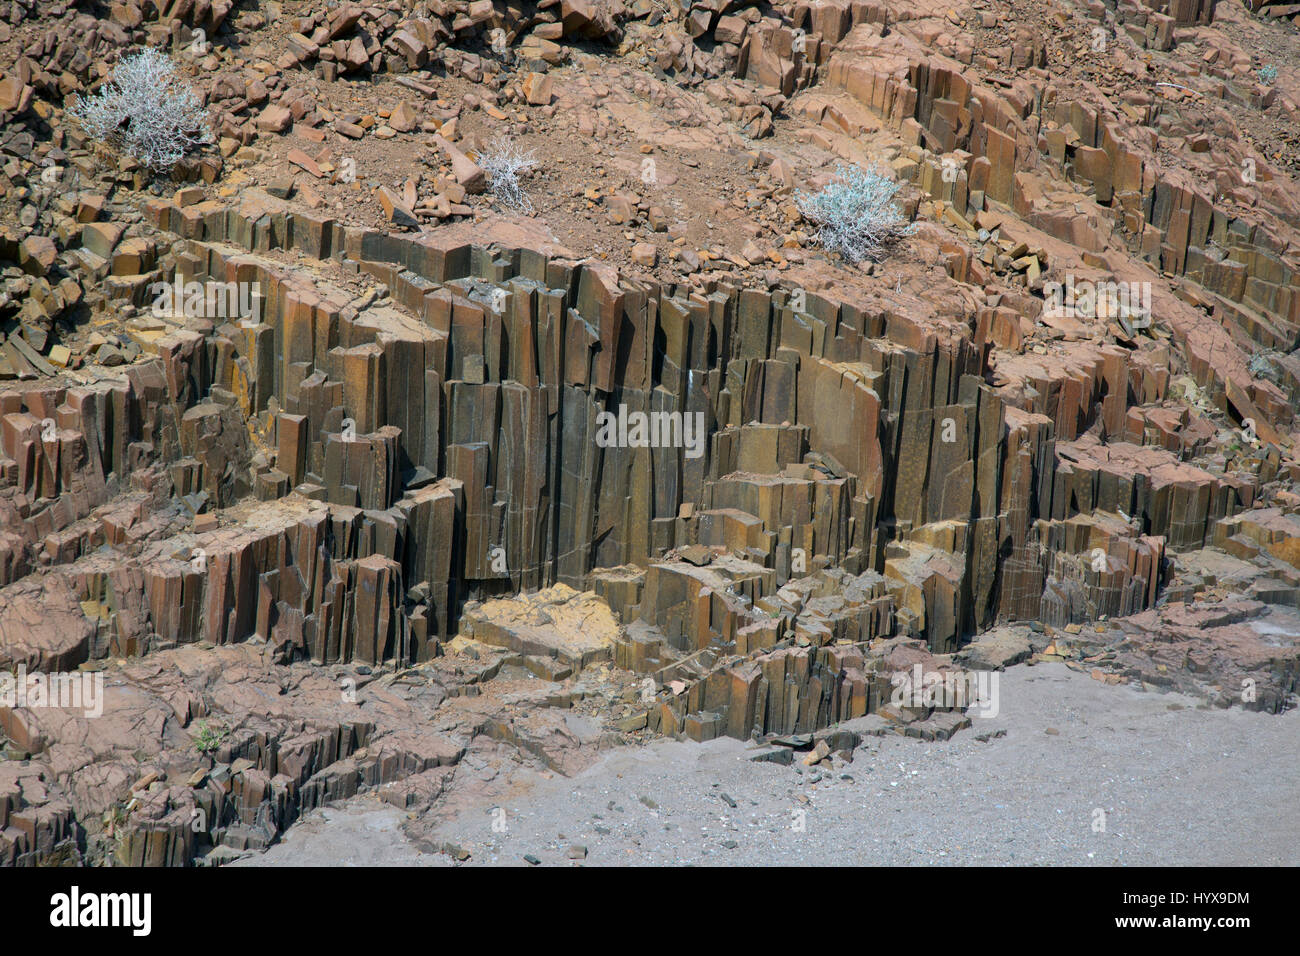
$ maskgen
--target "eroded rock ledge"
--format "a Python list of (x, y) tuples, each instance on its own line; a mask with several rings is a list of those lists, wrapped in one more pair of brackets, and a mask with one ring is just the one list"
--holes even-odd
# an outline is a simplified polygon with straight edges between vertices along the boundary
[[(101, 19), (61, 6), (0, 81), (6, 202), (38, 199), (0, 227), (5, 276), (0, 372), (0, 668), (102, 674), (105, 714), (0, 705), (0, 863), (217, 864), (271, 842), (305, 810), (375, 787), (396, 807), (422, 812), (460, 794), (491, 794), (502, 764), (570, 774), (601, 748), (655, 734), (772, 739), (848, 756), (863, 732), (942, 739), (971, 723), (961, 709), (891, 703), (892, 676), (1060, 660), (1101, 680), (1189, 690), (1216, 705), (1284, 709), (1300, 681), (1300, 507), (1294, 409), (1300, 392), (1298, 204), (1285, 153), (1255, 139), (1266, 109), (1282, 140), (1298, 115), (1292, 86), (1257, 84), (1250, 53), (1210, 26), (1242, 15), (1211, 0), (1080, 5), (1031, 24), (1018, 11), (846, 0), (747, 5), (714, 0), (667, 12), (650, 3), (339, 5), (277, 20), (232, 2), (123, 2)], [(185, 43), (226, 26), (259, 40), (218, 46), (192, 66), (220, 142), (176, 171), (193, 186), (139, 205), (146, 173), (129, 161), (112, 168), (56, 104), (105, 75), (101, 53), (149, 41)], [(556, 140), (637, 136), (573, 192), (658, 280), (570, 255), (537, 220), (516, 221), (496, 245), (485, 237), (480, 110), (515, 133), (543, 124)], [(833, 158), (886, 165), (917, 228), (908, 282), (808, 263), (790, 196)], [(1080, 319), (1047, 313), (1045, 281), (1153, 283), (1155, 326), (1123, 313)], [(714, 135), (743, 159), (686, 193), (649, 192), (637, 176), (647, 148), (670, 170)], [(156, 282), (257, 290), (257, 315), (199, 319), (151, 309)], [(366, 155), (383, 143), (435, 152), (427, 179), (339, 178), (335, 147)], [(602, 444), (603, 415), (698, 423), (703, 443)], [(706, 215), (741, 210), (745, 232), (689, 244), (674, 211), (716, 188)], [(386, 75), (383, 108), (363, 116), (335, 83)], [(57, 196), (42, 174), (53, 164), (99, 181)], [(318, 211), (406, 228), (439, 227), (421, 239), (363, 228)], [(109, 317), (121, 336), (79, 335), (72, 318)], [(581, 50), (590, 40), (620, 45), (604, 59)], [(1100, 27), (1105, 54), (1082, 61)]]
[[(1253, 603), (1232, 621), (1268, 615), (1267, 604), (1296, 607), (1298, 519), (1277, 509), (1251, 509), (1267, 478), (1214, 476), (1156, 445), (1100, 444), (1088, 429), (1130, 411), (1126, 352), (1107, 353), (1087, 391), (1061, 391), (1071, 441), (1061, 440), (1053, 418), (1007, 405), (987, 379), (987, 352), (963, 334), (939, 335), (888, 309), (870, 313), (810, 292), (794, 312), (791, 290), (715, 287), (702, 294), (621, 278), (611, 269), (519, 249), (449, 246), (342, 227), (250, 195), (240, 206), (149, 204), (155, 223), (185, 236), (176, 274), (185, 282), (252, 282), (265, 293), (257, 323), (171, 318), (145, 341), (154, 358), (115, 377), (0, 393), (2, 508), (22, 519), (3, 522), (0, 652), (8, 666), (107, 668), (111, 719), (71, 732), (61, 711), (3, 711), (5, 733), (32, 761), (5, 762), (5, 855), (10, 862), (110, 853), (123, 862), (184, 863), (211, 840), (230, 850), (264, 843), (303, 810), (368, 785), (402, 783), (393, 800), (431, 800), (472, 740), (507, 742), (548, 766), (564, 767), (564, 708), (587, 694), (546, 690), (542, 708), (520, 715), (509, 691), (476, 696), (506, 665), (556, 688), (602, 674), (608, 733), (685, 733), (693, 738), (803, 733), (889, 708), (889, 674), (916, 666), (945, 669), (969, 635), (999, 622), (1042, 621), (1058, 628), (1147, 610), (1181, 573), (1178, 557), (1216, 544), (1257, 560)], [(703, 416), (709, 441), (698, 459), (677, 448), (600, 447), (596, 415), (620, 407)], [(383, 666), (388, 688), (421, 662), (418, 694), (348, 700), (349, 667)], [(1276, 651), (1257, 656), (1263, 706), (1278, 707), (1296, 684), (1295, 647), (1279, 670)], [(195, 760), (196, 721), (204, 714), (239, 715), (213, 752)], [(135, 728), (156, 723), (157, 752), (124, 760), (112, 728)], [(372, 277), (372, 292), (356, 297), (331, 278)], [(491, 701), (470, 721), (446, 703)], [(145, 295), (155, 273), (123, 286)], [(466, 677), (465, 656), (488, 667)]]

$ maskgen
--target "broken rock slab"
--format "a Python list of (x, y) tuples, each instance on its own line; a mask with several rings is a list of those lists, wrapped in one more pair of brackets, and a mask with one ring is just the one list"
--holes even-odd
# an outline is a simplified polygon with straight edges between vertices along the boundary
[(576, 674), (594, 662), (611, 660), (622, 629), (608, 604), (594, 593), (577, 591), (563, 584), (558, 584), (532, 594), (493, 600), (474, 606), (468, 606), (461, 620), (461, 636), (528, 655), (556, 658), (568, 665)]

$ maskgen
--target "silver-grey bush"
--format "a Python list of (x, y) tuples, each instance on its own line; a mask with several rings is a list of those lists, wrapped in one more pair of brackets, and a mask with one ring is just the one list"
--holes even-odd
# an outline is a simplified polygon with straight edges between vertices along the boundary
[(203, 109), (194, 93), (177, 74), (175, 65), (169, 56), (155, 49), (146, 47), (139, 52), (125, 57), (119, 62), (110, 79), (91, 97), (76, 97), (70, 111), (91, 137), (113, 144), (155, 171), (168, 171), (190, 150), (212, 140), (207, 111)]
[(901, 186), (886, 176), (854, 166), (837, 165), (834, 180), (813, 194), (799, 190), (795, 198), (801, 214), (818, 228), (817, 241), (828, 251), (836, 252), (852, 263), (881, 258), (886, 243), (909, 232), (911, 228), (894, 203)]
[(477, 163), (489, 177), (491, 190), (495, 199), (506, 207), (516, 212), (525, 214), (531, 211), (533, 206), (520, 181), (520, 173), (537, 165), (532, 151), (523, 151), (508, 139), (499, 136), (477, 157)]

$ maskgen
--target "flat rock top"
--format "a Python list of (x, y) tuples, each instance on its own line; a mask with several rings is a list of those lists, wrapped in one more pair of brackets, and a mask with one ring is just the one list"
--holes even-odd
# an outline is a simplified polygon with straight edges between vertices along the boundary
[(1156, 446), (1140, 446), (1118, 441), (1103, 445), (1090, 435), (1085, 435), (1077, 441), (1057, 443), (1058, 457), (1081, 466), (1126, 476), (1141, 474), (1149, 477), (1156, 487), (1180, 482), (1196, 485), (1213, 484), (1221, 480), (1214, 475), (1189, 463), (1180, 461), (1170, 452)]
[(55, 574), (27, 579), (6, 589), (4, 599), (0, 601), (0, 668), (8, 669), (22, 664), (33, 670), (40, 670), (75, 667), (86, 659), (88, 642), (94, 631), (94, 626), (86, 617), (74, 591), (65, 579)]
[(474, 637), (489, 643), (528, 653), (551, 652), (559, 656), (584, 658), (611, 650), (620, 631), (620, 626), (609, 606), (603, 599), (590, 592), (579, 592), (562, 583), (535, 593), (504, 599), (491, 600), (466, 613)]

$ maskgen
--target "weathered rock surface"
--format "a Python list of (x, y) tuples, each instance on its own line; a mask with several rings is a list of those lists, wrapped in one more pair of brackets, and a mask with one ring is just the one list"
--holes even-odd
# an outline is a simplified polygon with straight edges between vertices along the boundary
[[(947, 675), (1051, 658), (1092, 673), (1275, 712), (1291, 705), (1300, 671), (1300, 164), (1295, 70), (1270, 70), (1246, 44), (1297, 11), (1195, 0), (1069, 4), (1034, 23), (1006, 4), (783, 2), (768, 6), (603, 2), (262, 5), (125, 0), (97, 18), (70, 4), (0, 10), (0, 669), (106, 675), (102, 717), (0, 703), (0, 862), (218, 863), (269, 843), (303, 810), (375, 786), (399, 808), (421, 810), (491, 781), (499, 754), (569, 773), (598, 748), (647, 734), (776, 738), (828, 753), (884, 726), (931, 741), (969, 724), (961, 709), (891, 703), (894, 674), (915, 668)], [(172, 48), (210, 112), (215, 141), (163, 178), (87, 137), (65, 110), (108, 75), (120, 52), (145, 43)], [(820, 252), (796, 201), (841, 161), (886, 171), (912, 232), (884, 261), (854, 268)], [(503, 135), (540, 150), (528, 216), (503, 213), (484, 150)], [(1147, 295), (1060, 308), (1053, 291), (1119, 284)]]

